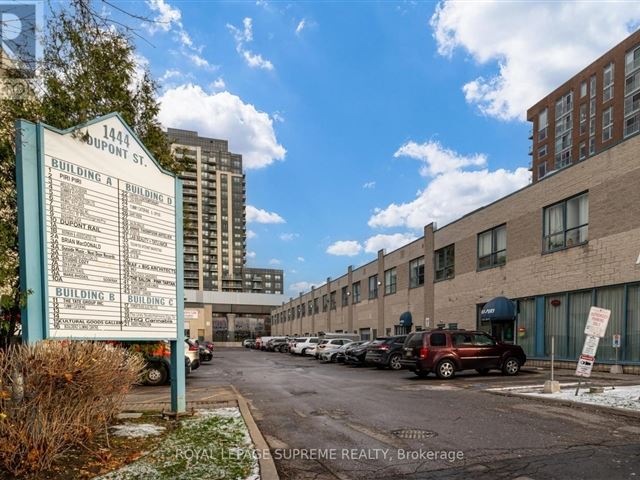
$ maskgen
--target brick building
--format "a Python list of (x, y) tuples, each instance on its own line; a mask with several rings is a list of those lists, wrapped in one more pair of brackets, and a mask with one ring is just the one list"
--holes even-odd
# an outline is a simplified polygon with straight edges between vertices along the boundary
[[(640, 136), (624, 135), (621, 117), (614, 117), (613, 141), (604, 145), (596, 139), (596, 152), (569, 167), (546, 172), (544, 178), (435, 231), (432, 225), (425, 226), (424, 236), (392, 253), (378, 252), (378, 259), (355, 269), (350, 267), (345, 275), (299, 296), (272, 311), (272, 330), (277, 334), (307, 334), (321, 331), (360, 333), (362, 339), (440, 326), (487, 330), (508, 342), (520, 343), (530, 359), (543, 361), (549, 357), (551, 336), (555, 336), (557, 358), (575, 362), (584, 341), (584, 327), (589, 309), (593, 304), (613, 311), (606, 337), (600, 343), (598, 363), (613, 362), (612, 334), (622, 334), (621, 362), (640, 371)], [(506, 322), (481, 322), (480, 310), (490, 300), (501, 295), (516, 302), (516, 319)], [(622, 59), (633, 47), (633, 39), (640, 40), (636, 33), (612, 51)], [(569, 82), (528, 111), (536, 112), (572, 84)], [(608, 60), (593, 64), (599, 68)], [(411, 312), (410, 322), (404, 312)]]

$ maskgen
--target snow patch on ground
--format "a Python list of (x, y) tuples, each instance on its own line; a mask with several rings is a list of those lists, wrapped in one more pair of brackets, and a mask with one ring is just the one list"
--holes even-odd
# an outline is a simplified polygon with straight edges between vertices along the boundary
[(152, 424), (143, 424), (125, 423), (127, 424), (117, 425), (112, 427), (113, 434), (116, 436), (132, 438), (142, 438), (150, 436), (155, 436), (161, 434), (165, 429), (164, 427)]
[(589, 389), (585, 387), (579, 390), (578, 396), (575, 395), (575, 388), (565, 389), (553, 394), (544, 394), (539, 390), (527, 392), (520, 392), (517, 394), (526, 396), (569, 401), (580, 403), (610, 407), (618, 408), (633, 411), (640, 411), (640, 385), (632, 386), (604, 387), (604, 393), (589, 393)]

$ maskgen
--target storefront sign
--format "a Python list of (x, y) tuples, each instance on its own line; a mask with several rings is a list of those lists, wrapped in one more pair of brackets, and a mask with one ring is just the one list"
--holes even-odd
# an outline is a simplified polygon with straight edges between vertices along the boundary
[[(178, 281), (181, 258), (181, 211), (179, 219), (177, 207), (182, 203), (180, 197), (176, 200), (180, 182), (175, 176), (162, 170), (118, 114), (110, 114), (86, 125), (62, 132), (44, 125), (25, 125), (36, 130), (39, 137), (37, 163), (41, 201), (38, 211), (22, 213), (24, 223), (38, 222), (41, 233), (38, 246), (31, 238), (21, 239), (21, 253), (28, 263), (41, 258), (44, 337), (85, 339), (177, 339), (178, 311), (183, 295)], [(26, 311), (33, 316), (36, 311), (31, 308)], [(22, 154), (21, 162), (31, 161)]]
[(185, 309), (184, 312), (184, 316), (185, 320), (197, 320), (199, 317), (198, 310), (194, 309)]
[(601, 338), (605, 336), (607, 326), (612, 312), (609, 310), (597, 307), (591, 307), (584, 332), (587, 335)]

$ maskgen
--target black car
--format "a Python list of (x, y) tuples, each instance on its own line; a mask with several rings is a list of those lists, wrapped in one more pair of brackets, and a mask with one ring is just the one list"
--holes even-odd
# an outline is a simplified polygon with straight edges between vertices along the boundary
[(368, 341), (352, 347), (347, 348), (345, 352), (344, 361), (345, 364), (358, 365), (365, 365), (365, 358), (367, 351), (367, 346), (372, 342), (368, 342)]
[(399, 370), (403, 367), (401, 362), (404, 343), (406, 339), (406, 335), (387, 337), (377, 339), (369, 345), (366, 350), (365, 361), (366, 363), (374, 365), (378, 368), (382, 369), (388, 367), (393, 370)]

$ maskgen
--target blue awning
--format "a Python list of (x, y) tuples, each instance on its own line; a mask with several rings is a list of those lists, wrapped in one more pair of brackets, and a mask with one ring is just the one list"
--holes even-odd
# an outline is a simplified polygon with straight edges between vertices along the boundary
[(483, 321), (503, 321), (514, 320), (516, 315), (516, 308), (515, 303), (507, 298), (502, 296), (500, 297), (496, 297), (485, 304), (480, 313), (480, 319)]
[(412, 324), (412, 317), (411, 312), (407, 311), (408, 312), (405, 312), (400, 315), (399, 324), (401, 326), (411, 326)]

